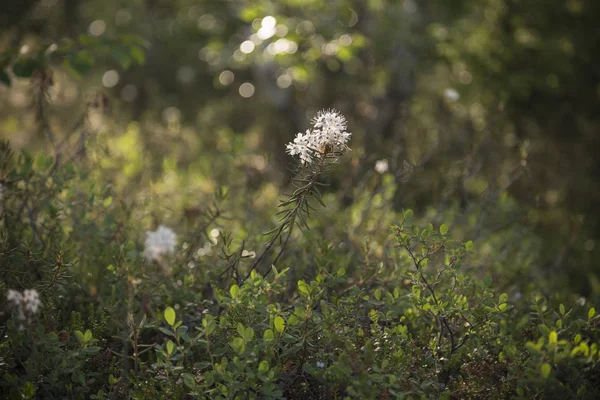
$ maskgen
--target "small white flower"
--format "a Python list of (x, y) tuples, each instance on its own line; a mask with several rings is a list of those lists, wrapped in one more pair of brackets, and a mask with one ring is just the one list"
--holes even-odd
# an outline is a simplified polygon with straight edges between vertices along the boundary
[(459, 100), (460, 99), (460, 95), (455, 89), (451, 88), (447, 88), (444, 92), (444, 97), (445, 97), (450, 100), (455, 101)]
[(316, 364), (316, 366), (319, 368), (324, 368), (325, 366), (325, 364), (323, 362), (319, 361)]
[(39, 312), (40, 304), (41, 304), (38, 292), (34, 289), (28, 289), (21, 293), (15, 290), (9, 290), (7, 294), (7, 300), (13, 303), (17, 308), (19, 317), (18, 318), (22, 321), (27, 318), (31, 323), (31, 317)]
[(306, 134), (298, 133), (296, 137), (293, 142), (287, 144), (286, 147), (288, 154), (293, 155), (299, 155), (301, 160), (302, 164), (311, 163), (313, 158), (311, 152), (315, 150), (315, 143), (310, 130), (306, 130)]
[(160, 224), (160, 226), (155, 232), (147, 231), (147, 237), (145, 242), (144, 257), (149, 261), (162, 261), (162, 258), (166, 255), (172, 255), (175, 251), (177, 236), (173, 230)]
[(383, 174), (388, 171), (389, 167), (388, 161), (387, 159), (384, 159), (376, 161), (375, 167), (375, 171), (380, 174)]

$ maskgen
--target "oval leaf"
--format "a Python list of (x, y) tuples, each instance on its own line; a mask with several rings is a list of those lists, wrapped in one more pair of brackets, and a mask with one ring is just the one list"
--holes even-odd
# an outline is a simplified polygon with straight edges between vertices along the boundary
[(543, 378), (548, 378), (548, 375), (549, 377), (551, 371), (551, 367), (550, 364), (546, 363), (543, 363), (541, 366), (540, 371)]
[(274, 322), (274, 326), (276, 330), (280, 333), (281, 333), (284, 331), (285, 327), (285, 320), (281, 317), (279, 316), (275, 318)]
[(169, 355), (172, 354), (175, 348), (175, 344), (170, 340), (168, 342), (167, 340), (166, 346), (167, 352)]
[(174, 326), (175, 322), (176, 315), (175, 310), (171, 307), (167, 307), (164, 311), (164, 317), (166, 321), (170, 326)]

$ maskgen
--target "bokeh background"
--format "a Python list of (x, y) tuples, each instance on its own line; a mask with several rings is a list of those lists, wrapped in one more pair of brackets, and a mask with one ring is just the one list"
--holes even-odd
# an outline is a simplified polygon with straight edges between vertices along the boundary
[[(47, 121), (59, 141), (85, 143), (96, 148), (90, 158), (117, 200), (120, 192), (136, 198), (151, 210), (141, 221), (169, 218), (184, 223), (207, 204), (218, 185), (242, 185), (238, 201), (272, 213), (292, 174), (284, 146), (298, 132), (303, 132), (318, 109), (335, 107), (348, 117), (352, 154), (343, 158), (329, 181), (332, 197), (321, 217), (324, 222), (348, 218), (344, 233), (359, 246), (377, 231), (385, 235), (389, 227), (375, 222), (377, 215), (409, 208), (435, 222), (445, 221), (459, 237), (474, 240), (481, 256), (472, 268), (493, 268), (516, 294), (537, 280), (549, 282), (546, 290), (567, 285), (578, 295), (589, 297), (600, 293), (600, 160), (598, 153), (600, 142), (600, 2), (593, 0), (195, 0), (9, 0), (0, 7), (0, 136), (17, 148), (52, 154), (42, 121)], [(266, 228), (251, 215), (237, 215), (248, 223), (238, 225), (239, 233)], [(41, 77), (33, 72), (42, 59), (52, 73)], [(41, 110), (37, 96), (46, 96), (49, 106)], [(363, 224), (364, 215), (376, 216)]]

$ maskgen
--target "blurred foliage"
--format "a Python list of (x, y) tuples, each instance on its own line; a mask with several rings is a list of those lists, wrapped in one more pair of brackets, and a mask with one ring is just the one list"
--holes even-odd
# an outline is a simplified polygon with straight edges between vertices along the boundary
[[(354, 296), (393, 294), (386, 305), (400, 314), (364, 316), (375, 325), (393, 329), (380, 321), (411, 311), (414, 331), (389, 333), (401, 339), (390, 346), (417, 346), (432, 351), (421, 376), (403, 376), (404, 386), (390, 382), (380, 397), (411, 391), (414, 395), (438, 397), (450, 390), (455, 398), (489, 398), (486, 387), (530, 399), (533, 395), (567, 397), (592, 388), (594, 350), (588, 347), (597, 342), (595, 315), (559, 310), (559, 304), (597, 304), (600, 299), (600, 3), (594, 0), (23, 0), (0, 8), (0, 138), (10, 140), (0, 153), (2, 289), (36, 287), (43, 295), (45, 331), (37, 334), (42, 351), (55, 354), (47, 360), (68, 360), (58, 373), (80, 386), (68, 389), (71, 397), (86, 397), (105, 383), (88, 386), (80, 381), (88, 372), (97, 382), (108, 382), (114, 396), (125, 388), (122, 373), (138, 363), (156, 362), (156, 375), (175, 374), (194, 392), (185, 360), (172, 360), (166, 346), (160, 356), (121, 363), (125, 339), (118, 344), (112, 337), (141, 324), (141, 313), (125, 330), (122, 323), (138, 303), (151, 324), (160, 325), (156, 313), (176, 304), (190, 317), (182, 326), (201, 326), (201, 307), (217, 319), (231, 311), (224, 297), (233, 283), (256, 304), (266, 307), (261, 290), (273, 283), (273, 302), (288, 322), (294, 307), (320, 307), (306, 302), (297, 281), (307, 282), (317, 293), (326, 284), (317, 280), (344, 268), (331, 285)], [(479, 316), (498, 311), (476, 332), (486, 354), (472, 352), (480, 343), (470, 341), (447, 362), (447, 352), (435, 353), (435, 339), (449, 339), (449, 328), (434, 330), (442, 319), (417, 317), (432, 302), (415, 295), (420, 276), (409, 276), (410, 260), (397, 252), (389, 227), (403, 221), (405, 208), (419, 215), (418, 224), (450, 227), (456, 240), (471, 244), (476, 251), (460, 266), (473, 285), (465, 283), (463, 295)], [(245, 282), (241, 279), (254, 267), (250, 254), (260, 254), (265, 237), (260, 234), (278, 226), (274, 216), (279, 197), (290, 190), (290, 157), (283, 150), (296, 132), (303, 132), (319, 108), (335, 107), (349, 118), (351, 156), (342, 157), (319, 197), (328, 206), (311, 213), (310, 230), (290, 232), (290, 242), (275, 268), (288, 270), (276, 283), (259, 276), (272, 273), (267, 261)], [(415, 352), (406, 360), (377, 358), (381, 377), (343, 369), (349, 360), (332, 357), (326, 373), (307, 372), (315, 381), (292, 382), (286, 387), (301, 399), (307, 384), (318, 392), (322, 382), (335, 383), (338, 396), (365, 396), (359, 391), (375, 387), (395, 362), (410, 365), (424, 355)], [(167, 223), (180, 235), (180, 247), (172, 273), (139, 270), (138, 259), (145, 231)], [(34, 370), (20, 381), (7, 381), (20, 397), (37, 393), (36, 373), (52, 365), (19, 365), (27, 351), (23, 336), (11, 336), (10, 348), (26, 351), (10, 361), (13, 371)], [(275, 398), (281, 385), (269, 375), (276, 359), (282, 369), (302, 369), (264, 347), (268, 369), (260, 360), (250, 360)], [(238, 322), (260, 335), (268, 328), (256, 321), (275, 318), (273, 311), (260, 308), (254, 321), (231, 319), (219, 324), (220, 337), (235, 337)], [(232, 348), (240, 360), (252, 353), (243, 333)], [(449, 325), (464, 304), (447, 293)], [(517, 393), (514, 380), (522, 371), (532, 393)], [(96, 377), (97, 368), (85, 363), (88, 355), (111, 365)], [(349, 334), (342, 348), (360, 348), (364, 340)], [(342, 316), (319, 309), (310, 323)], [(0, 374), (8, 371), (6, 347), (1, 347)], [(500, 311), (499, 293), (507, 293), (513, 304)], [(501, 373), (508, 381), (489, 386), (489, 377)], [(347, 300), (327, 298), (343, 314)], [(324, 342), (297, 331), (293, 340)], [(155, 332), (143, 338), (144, 343), (163, 343)], [(352, 306), (382, 312), (383, 304)], [(217, 371), (226, 367), (211, 358), (211, 368)], [(579, 377), (577, 363), (588, 357)], [(499, 349), (496, 336), (508, 341)], [(160, 385), (153, 388), (181, 396)]]

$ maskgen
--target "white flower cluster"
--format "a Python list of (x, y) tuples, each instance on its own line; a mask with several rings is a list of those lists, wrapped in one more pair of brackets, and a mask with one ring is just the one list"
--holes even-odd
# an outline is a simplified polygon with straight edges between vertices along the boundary
[(7, 296), (7, 300), (12, 303), (18, 308), (19, 314), (19, 320), (25, 320), (27, 316), (30, 320), (33, 315), (37, 314), (41, 306), (41, 303), (38, 292), (34, 289), (28, 289), (21, 293), (16, 290), (9, 290)]
[(298, 133), (294, 141), (287, 144), (286, 149), (287, 153), (293, 156), (298, 155), (302, 164), (309, 164), (314, 161), (316, 153), (342, 153), (349, 149), (346, 143), (351, 139), (351, 133), (346, 131), (347, 127), (347, 123), (345, 117), (335, 109), (319, 111), (312, 123), (314, 128), (307, 130), (305, 134)]
[(144, 256), (149, 262), (156, 261), (161, 262), (164, 255), (172, 255), (175, 251), (177, 236), (173, 230), (162, 225), (161, 224), (155, 232), (147, 231), (147, 237), (145, 243)]

